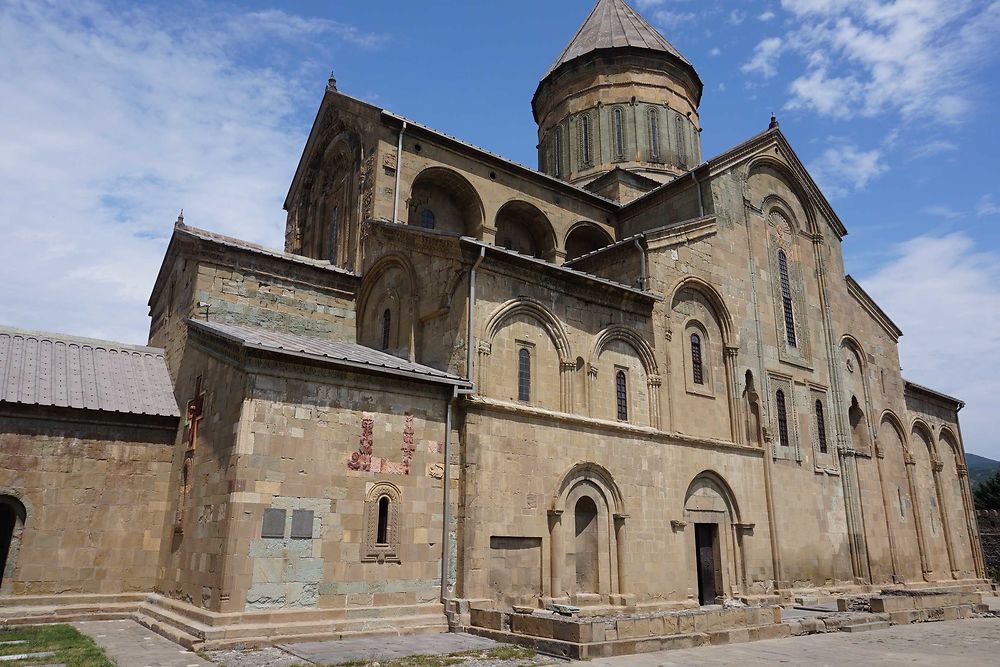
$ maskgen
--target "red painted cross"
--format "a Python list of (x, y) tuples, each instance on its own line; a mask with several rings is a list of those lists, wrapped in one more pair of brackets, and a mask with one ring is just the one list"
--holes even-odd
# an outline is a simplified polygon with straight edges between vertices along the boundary
[(195, 397), (187, 402), (188, 443), (188, 448), (193, 450), (197, 444), (197, 440), (199, 425), (203, 415), (205, 392), (202, 386), (202, 377), (198, 376), (196, 382), (195, 393)]

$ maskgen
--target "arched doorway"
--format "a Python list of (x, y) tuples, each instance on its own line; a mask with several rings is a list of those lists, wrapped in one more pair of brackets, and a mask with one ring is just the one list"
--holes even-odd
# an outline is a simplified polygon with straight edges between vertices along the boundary
[(729, 487), (718, 475), (709, 470), (697, 475), (691, 483), (685, 496), (685, 521), (693, 528), (690, 532), (688, 551), (691, 556), (689, 570), (692, 581), (697, 581), (699, 601), (701, 605), (716, 604), (720, 598), (728, 597), (726, 591), (738, 589), (744, 578), (741, 573), (742, 536), (738, 533), (742, 525), (737, 504)]
[(599, 540), (598, 531), (598, 509), (593, 499), (588, 496), (583, 496), (577, 501), (575, 509), (575, 549), (576, 593), (598, 593)]
[(17, 556), (20, 546), (21, 536), (26, 518), (26, 511), (23, 504), (16, 497), (5, 495), (0, 495), (0, 592), (6, 592), (15, 569)]

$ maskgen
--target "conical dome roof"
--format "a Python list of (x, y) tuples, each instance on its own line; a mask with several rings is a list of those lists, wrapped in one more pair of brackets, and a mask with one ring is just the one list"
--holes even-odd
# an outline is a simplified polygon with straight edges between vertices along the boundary
[(639, 48), (666, 53), (691, 66), (680, 52), (640, 15), (622, 0), (599, 0), (587, 19), (559, 57), (546, 73), (546, 77), (564, 64), (594, 51), (606, 49), (623, 48)]

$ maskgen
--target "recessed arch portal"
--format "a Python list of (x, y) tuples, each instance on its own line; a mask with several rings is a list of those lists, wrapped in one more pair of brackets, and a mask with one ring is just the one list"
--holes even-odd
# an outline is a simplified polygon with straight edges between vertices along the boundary
[(484, 216), (481, 198), (469, 181), (455, 171), (442, 167), (430, 167), (419, 173), (412, 184), (408, 201), (408, 224), (419, 227), (430, 228), (441, 231), (481, 238)]
[(564, 244), (567, 262), (571, 261), (589, 253), (611, 244), (613, 240), (607, 232), (596, 224), (586, 221), (582, 221), (573, 225), (567, 233)]
[(554, 231), (547, 217), (536, 206), (523, 201), (515, 200), (504, 204), (498, 211), (495, 222), (496, 232), (496, 245), (530, 256), (551, 261), (555, 259), (556, 244)]

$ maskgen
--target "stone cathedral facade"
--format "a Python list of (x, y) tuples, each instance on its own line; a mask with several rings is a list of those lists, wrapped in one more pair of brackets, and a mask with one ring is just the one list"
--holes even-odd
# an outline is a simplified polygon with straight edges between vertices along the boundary
[[(702, 83), (693, 65), (622, 0), (602, 0), (542, 80), (531, 102), (538, 129), (539, 170), (525, 167), (338, 91), (331, 79), (287, 194), (285, 250), (271, 250), (178, 223), (150, 297), (150, 347), (137, 348), (17, 330), (0, 330), (0, 441), (8, 465), (0, 473), (5, 541), (2, 594), (132, 607), (149, 622), (208, 639), (312, 637), (469, 623), (469, 609), (572, 604), (585, 610), (641, 611), (713, 605), (727, 599), (786, 600), (823, 591), (871, 591), (887, 586), (976, 586), (984, 576), (958, 420), (962, 402), (901, 378), (897, 326), (843, 269), (842, 241), (848, 232), (773, 120), (765, 131), (707, 161), (701, 156), (699, 114)], [(92, 517), (83, 528), (68, 518), (76, 506)]]

